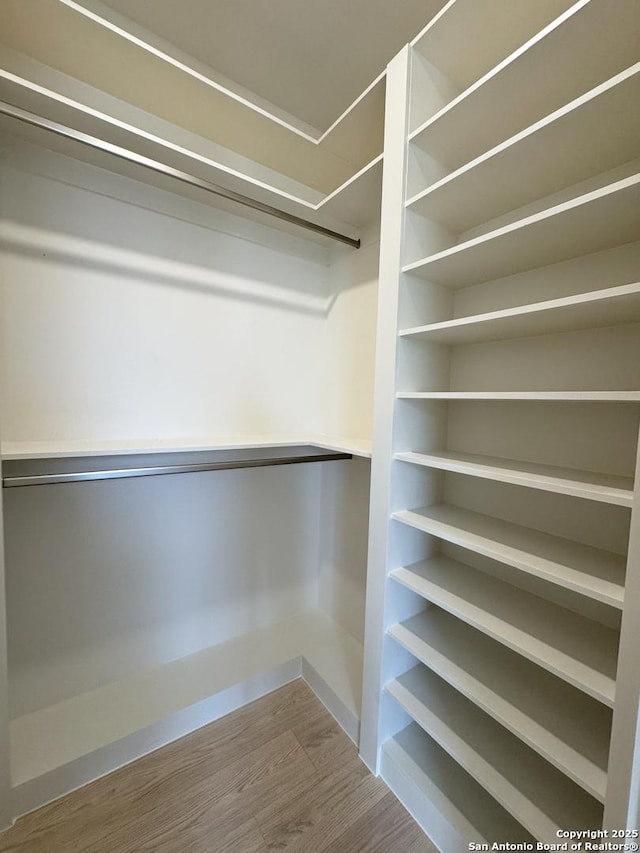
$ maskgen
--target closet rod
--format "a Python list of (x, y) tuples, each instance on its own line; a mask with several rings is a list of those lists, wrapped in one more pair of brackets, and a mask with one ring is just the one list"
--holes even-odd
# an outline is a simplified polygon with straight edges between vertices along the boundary
[(3, 478), (2, 485), (7, 488), (56, 484), (100, 480), (140, 477), (259, 467), (352, 459), (352, 454), (341, 452), (314, 450), (314, 452), (298, 452), (289, 456), (266, 456), (255, 458), (222, 460), (199, 463), (184, 463), (99, 470), (50, 472), (41, 474), (8, 475)]
[(360, 239), (353, 238), (243, 195), (164, 164), (129, 150), (76, 130), (0, 100), (0, 113), (28, 124), (136, 164), (155, 172), (223, 198), (308, 230), (310, 230), (355, 248), (360, 248)]

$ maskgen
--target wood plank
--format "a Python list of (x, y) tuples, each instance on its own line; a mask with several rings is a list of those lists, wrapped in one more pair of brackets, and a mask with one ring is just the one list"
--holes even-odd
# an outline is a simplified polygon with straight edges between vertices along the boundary
[(387, 684), (385, 689), (430, 736), (457, 761), (537, 839), (547, 843), (554, 843), (558, 837), (558, 830), (568, 825), (595, 828), (601, 827), (602, 806), (510, 733), (427, 668), (418, 666)]
[(437, 608), (430, 609), (388, 629), (389, 635), (408, 650), (419, 660), (599, 800), (604, 803), (612, 715), (608, 708), (451, 615)]
[[(137, 789), (133, 795), (139, 808), (129, 811), (125, 824), (118, 817), (110, 824), (102, 824), (100, 836), (93, 839), (90, 846), (82, 848), (83, 853), (109, 853), (120, 848), (127, 853), (133, 853), (137, 850), (155, 850), (165, 837), (173, 838), (175, 843), (166, 849), (179, 849), (183, 836), (197, 838), (202, 834), (218, 843), (229, 828), (236, 832), (252, 815), (252, 811), (268, 792), (294, 792), (298, 781), (314, 775), (315, 770), (291, 732), (286, 732), (218, 771), (211, 764), (208, 777), (191, 783), (188, 774), (180, 773), (166, 777), (158, 784), (150, 783), (142, 797)], [(169, 825), (162, 822), (169, 818)]]
[(393, 513), (394, 519), (442, 539), (568, 589), (621, 609), (624, 596), (625, 560), (622, 556), (564, 538), (451, 505), (439, 504), (415, 510), (404, 510)]
[(613, 630), (449, 558), (435, 557), (425, 561), (393, 570), (391, 577), (448, 612), (551, 672), (609, 707), (614, 705), (618, 634)]
[(317, 770), (322, 771), (332, 767), (339, 767), (344, 759), (345, 754), (349, 753), (353, 746), (353, 742), (332, 717), (328, 715), (324, 709), (318, 709), (317, 714), (306, 714), (304, 720), (292, 722), (291, 729), (304, 750), (307, 756)]
[(287, 853), (322, 853), (355, 821), (365, 814), (369, 814), (373, 820), (376, 807), (386, 795), (388, 790), (381, 780), (371, 776), (367, 776), (336, 805), (330, 812), (326, 814), (297, 840), (287, 848)]
[(299, 791), (295, 797), (285, 796), (277, 800), (271, 798), (269, 804), (256, 813), (255, 819), (264, 839), (269, 847), (284, 850), (308, 837), (316, 825), (327, 821), (335, 809), (339, 808), (340, 804), (362, 781), (369, 774), (362, 762), (348, 761), (344, 767), (336, 767), (334, 771), (318, 779), (314, 776), (314, 784)]
[(418, 849), (423, 853), (437, 853), (435, 846), (427, 839), (416, 824), (407, 822), (408, 813), (393, 794), (389, 792), (381, 801), (341, 833), (332, 843), (325, 847), (323, 853), (386, 853), (393, 850), (404, 851), (411, 845), (420, 844)]
[[(254, 819), (245, 820), (235, 815), (231, 818), (215, 816), (209, 824), (205, 816), (195, 815), (192, 825), (180, 825), (167, 830), (163, 828), (156, 833), (141, 841), (134, 837), (122, 847), (122, 853), (136, 853), (140, 851), (146, 853), (200, 853), (212, 849), (219, 853), (235, 853), (240, 850), (244, 853), (266, 853), (267, 847)], [(90, 853), (94, 850), (108, 850), (100, 846), (83, 849), (82, 853)]]

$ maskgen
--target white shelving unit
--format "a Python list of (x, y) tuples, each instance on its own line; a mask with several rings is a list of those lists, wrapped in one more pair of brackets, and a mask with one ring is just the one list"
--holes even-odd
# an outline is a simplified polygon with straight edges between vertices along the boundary
[[(466, 623), (442, 610), (434, 612), (433, 607), (427, 618), (422, 614), (389, 628), (389, 636), (402, 645), (418, 660), (455, 688), (599, 800), (604, 803), (611, 713), (600, 703), (589, 698), (582, 692), (551, 676), (540, 667), (528, 664), (520, 655), (469, 627)], [(547, 702), (550, 695), (554, 697), (554, 702)]]
[[(619, 166), (637, 156), (637, 138), (640, 128), (634, 105), (640, 96), (640, 66), (636, 64), (530, 127), (456, 170), (406, 201), (407, 208), (441, 223), (455, 233), (460, 233), (574, 184), (597, 173)], [(506, 186), (500, 179), (506, 170), (514, 176)], [(615, 121), (617, 130), (614, 138), (608, 130)], [(583, 148), (582, 141), (589, 138), (589, 146)]]
[(435, 557), (420, 563), (394, 570), (390, 576), (418, 594), (509, 647), (609, 706), (614, 704), (617, 636), (613, 629), (603, 626), (499, 580), (484, 576), (466, 565), (445, 557)]
[(421, 510), (399, 511), (393, 514), (393, 518), (416, 529), (532, 574), (619, 608), (623, 606), (625, 560), (619, 555), (488, 516), (446, 504), (427, 507)]
[(640, 195), (640, 174), (616, 182), (474, 238), (460, 242), (451, 248), (405, 265), (402, 271), (414, 273), (436, 284), (459, 288), (549, 265), (584, 254), (603, 250), (633, 242), (637, 236)]
[[(451, 84), (446, 90), (441, 77), (447, 82), (447, 72), (435, 72), (433, 80), (448, 94), (434, 110), (432, 92), (416, 90), (417, 99), (411, 98), (411, 119), (409, 139), (420, 150), (437, 162), (440, 172), (454, 170), (633, 65), (637, 60), (635, 37), (637, 11), (632, 0), (619, 0), (606, 8), (592, 0), (580, 0), (572, 5), (565, 3), (555, 4), (556, 18), (524, 40), (510, 53), (514, 40), (508, 36), (502, 45), (503, 26), (496, 27), (496, 41), (501, 44), (489, 53), (488, 59), (504, 58), (479, 75), (459, 94)], [(451, 34), (460, 31), (460, 23), (453, 23), (454, 16), (463, 19), (465, 29), (472, 26), (474, 13), (459, 1), (444, 9), (437, 25), (440, 32), (448, 28), (448, 13), (452, 13)], [(435, 40), (435, 34), (429, 39), (429, 30), (413, 44), (414, 51), (421, 56)], [(522, 9), (511, 6), (500, 15), (501, 24), (507, 17), (520, 18)], [(543, 16), (552, 9), (548, 3), (537, 22), (544, 25)], [(531, 79), (544, 79), (544, 86), (531, 86)], [(526, 35), (517, 24), (512, 29)], [(478, 51), (482, 53), (484, 40), (480, 40)], [(430, 90), (437, 89), (432, 80)]]
[[(364, 695), (379, 698), (363, 708), (362, 752), (446, 853), (485, 839), (468, 802), (456, 811), (439, 762), (452, 762), (537, 840), (557, 844), (557, 831), (570, 823), (585, 828), (634, 827), (631, 774), (640, 680), (632, 649), (637, 648), (638, 560), (637, 474), (640, 376), (628, 367), (640, 360), (638, 175), (637, 48), (638, 8), (631, 2), (527, 5), (458, 3), (450, 2), (388, 70), (387, 88), (399, 106), (387, 118), (385, 160), (396, 165), (384, 175), (376, 419), (372, 476), (368, 609)], [(478, 24), (477, 15), (495, 15), (491, 33), (462, 52), (451, 46)], [(497, 830), (485, 840), (503, 841)]]
[(538, 840), (552, 844), (568, 819), (573, 827), (598, 828), (597, 811), (592, 798), (487, 715), (428, 669), (419, 666), (387, 683), (386, 690), (427, 733), (459, 764), (466, 770)]
[(440, 849), (453, 849), (462, 847), (471, 836), (481, 842), (492, 844), (494, 836), (515, 843), (531, 843), (534, 838), (472, 777), (414, 722), (403, 730), (384, 744), (381, 763), (383, 776), (394, 789), (402, 788), (406, 793), (404, 802)]
[(282, 448), (306, 443), (361, 458), (306, 465), (8, 489), (3, 496), (7, 561), (0, 565), (0, 825), (297, 677), (304, 677), (443, 853), (458, 853), (473, 843), (557, 841), (558, 828), (631, 828), (638, 771), (640, 552), (640, 228), (638, 3), (634, 0), (450, 0), (328, 129), (311, 128), (223, 80), (100, 3), (5, 0), (0, 58), (0, 99), (144, 158), (362, 242), (358, 253), (226, 201), (207, 204), (202, 190), (4, 116), (2, 151), (7, 369), (0, 458), (17, 463), (114, 456)]

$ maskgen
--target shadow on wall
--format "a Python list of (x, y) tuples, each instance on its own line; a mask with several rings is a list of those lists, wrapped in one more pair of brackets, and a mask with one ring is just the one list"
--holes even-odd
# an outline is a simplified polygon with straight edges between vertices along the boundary
[[(38, 172), (39, 161), (34, 161), (35, 174), (4, 167), (2, 176), (1, 237), (3, 250), (96, 271), (126, 275), (171, 287), (180, 287), (320, 315), (329, 311), (328, 250), (304, 240), (138, 183), (77, 164), (70, 170), (78, 185)], [(58, 161), (48, 162), (45, 155), (43, 172), (51, 172)], [(104, 193), (113, 186), (113, 195)]]
[[(322, 276), (310, 274), (307, 270), (294, 280), (302, 283), (297, 292), (286, 288), (287, 275), (279, 276), (277, 266), (272, 258), (261, 258), (259, 248), (235, 239), (237, 252), (230, 253), (231, 247), (225, 247), (227, 252), (212, 259), (215, 266), (205, 267), (98, 244), (54, 233), (3, 223), (0, 238), (0, 250), (49, 263), (79, 267), (90, 271), (134, 278), (138, 281), (174, 288), (178, 287), (206, 295), (226, 297), (317, 316), (324, 316), (328, 314), (333, 299), (326, 294), (326, 285)], [(318, 284), (319, 293), (312, 291), (312, 283)], [(264, 275), (268, 267), (272, 273), (271, 278)]]

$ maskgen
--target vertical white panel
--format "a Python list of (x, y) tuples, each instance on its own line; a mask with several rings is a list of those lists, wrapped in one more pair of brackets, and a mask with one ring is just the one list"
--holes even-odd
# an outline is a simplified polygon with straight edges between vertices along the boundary
[[(3, 525), (2, 518), (2, 490), (0, 487), (0, 830), (9, 826), (12, 819), (10, 800), (9, 730), (8, 711), (8, 686), (6, 613), (4, 559)], [(2, 466), (0, 458), (0, 484), (2, 476)]]
[[(0, 830), (7, 828), (11, 823), (13, 818), (10, 793), (11, 789), (9, 747), (9, 710), (8, 675), (8, 656), (7, 641), (4, 542), (2, 479), (2, 459), (0, 455)], [(2, 436), (3, 421), (6, 411), (0, 402), (0, 440)], [(0, 199), (4, 194), (4, 185), (0, 173)], [(0, 316), (4, 310), (2, 295), (0, 291)], [(0, 333), (0, 354), (3, 341)], [(0, 266), (0, 282), (3, 271)]]
[(637, 805), (629, 801), (632, 790), (632, 780), (636, 776), (635, 795), (638, 796), (637, 778), (640, 773), (640, 753), (636, 738), (640, 697), (640, 660), (638, 653), (640, 646), (640, 560), (640, 508), (637, 502), (640, 479), (640, 441), (635, 474), (636, 498), (632, 514), (627, 563), (624, 612), (622, 623), (608, 776), (607, 791), (604, 818), (604, 827), (611, 830), (624, 828), (637, 829), (637, 822), (632, 825), (632, 821), (637, 818)]
[(638, 717), (636, 724), (636, 734), (633, 758), (633, 764), (627, 822), (627, 828), (634, 829), (640, 827), (640, 707)]
[(319, 543), (319, 567), (318, 580), (319, 607), (331, 619), (362, 643), (364, 638), (365, 594), (367, 563), (367, 535), (369, 504), (370, 472), (370, 462), (366, 459), (355, 457), (348, 461), (325, 462), (320, 466), (322, 475), (322, 501)]
[(385, 159), (383, 181), (375, 390), (372, 476), (366, 609), (364, 676), (363, 681), (363, 708), (360, 749), (363, 760), (376, 773), (378, 768), (379, 736), (379, 715), (384, 618), (385, 585), (389, 545), (389, 517), (393, 439), (393, 427), (399, 296), (398, 286), (402, 247), (404, 186), (406, 167), (406, 139), (408, 112), (409, 49), (405, 48), (389, 63), (387, 76), (385, 135)]
[(327, 346), (326, 377), (325, 433), (330, 436), (341, 436), (370, 440), (372, 431), (376, 312), (378, 284), (379, 237), (377, 232), (364, 236), (360, 250), (344, 253), (329, 267), (329, 283), (331, 291), (331, 302), (326, 322)]

